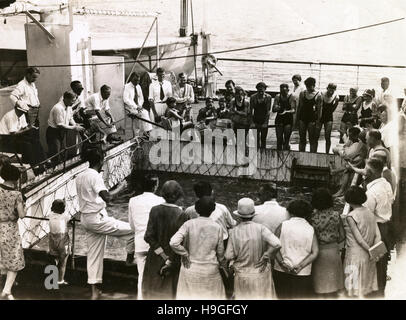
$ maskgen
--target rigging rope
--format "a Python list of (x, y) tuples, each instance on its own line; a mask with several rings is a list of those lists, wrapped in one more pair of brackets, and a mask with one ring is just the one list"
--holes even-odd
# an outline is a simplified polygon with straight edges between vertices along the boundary
[[(305, 37), (289, 40), (260, 45), (232, 49), (216, 51), (208, 53), (213, 55), (218, 54), (234, 52), (239, 51), (251, 50), (261, 48), (292, 43), (325, 37), (340, 34), (356, 31), (379, 26), (392, 23), (398, 22), (406, 19), (405, 17), (401, 17), (403, 18), (399, 18), (381, 22), (360, 27), (343, 30), (311, 36)], [(108, 62), (94, 63), (72, 64), (41, 65), (37, 65), (34, 67), (43, 68), (68, 67), (98, 66), (96, 65), (114, 65), (131, 63), (140, 62), (149, 62), (149, 60), (129, 60), (121, 62)], [(194, 54), (192, 55), (176, 56), (172, 57), (160, 58), (160, 60), (170, 60), (184, 58), (194, 58), (194, 57), (206, 55), (207, 54)]]

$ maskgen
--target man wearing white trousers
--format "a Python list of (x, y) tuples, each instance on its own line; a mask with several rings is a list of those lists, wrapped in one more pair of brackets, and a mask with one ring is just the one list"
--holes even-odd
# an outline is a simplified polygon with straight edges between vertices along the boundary
[(87, 259), (87, 264), (88, 282), (91, 286), (92, 290), (92, 300), (98, 299), (101, 293), (97, 285), (102, 283), (103, 271), (103, 263), (105, 247), (107, 235), (121, 238), (127, 240), (127, 253), (131, 254), (134, 247), (134, 236), (129, 223), (118, 220), (108, 216), (106, 209), (106, 203), (110, 202), (125, 186), (125, 184), (120, 185), (113, 192), (109, 192), (105, 186), (101, 172), (103, 162), (103, 158), (102, 154), (94, 150), (85, 153), (85, 158), (89, 163), (89, 168), (77, 176), (76, 181), (76, 185), (82, 224), (86, 231), (86, 243), (88, 248)]
[(158, 176), (148, 174), (143, 177), (142, 182), (143, 194), (131, 198), (129, 202), (129, 223), (134, 232), (135, 248), (135, 255), (138, 274), (138, 299), (142, 300), (142, 284), (144, 268), (147, 255), (149, 248), (149, 244), (145, 242), (144, 238), (148, 223), (150, 211), (153, 207), (164, 203), (166, 201), (161, 197), (154, 194), (158, 188), (159, 182)]

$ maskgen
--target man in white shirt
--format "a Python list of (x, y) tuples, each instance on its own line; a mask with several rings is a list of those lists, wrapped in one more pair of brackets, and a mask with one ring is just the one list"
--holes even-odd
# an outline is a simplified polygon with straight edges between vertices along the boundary
[(186, 122), (191, 120), (190, 111), (191, 105), (195, 100), (194, 94), (193, 87), (187, 83), (187, 76), (183, 73), (178, 74), (178, 85), (174, 89), (174, 97), (176, 100), (177, 108), (180, 112), (180, 114)]
[(393, 247), (394, 243), (393, 233), (391, 229), (392, 205), (394, 201), (394, 197), (391, 185), (382, 175), (384, 165), (382, 161), (378, 159), (368, 159), (365, 169), (365, 176), (367, 201), (364, 204), (375, 216), (380, 231), (382, 240), (385, 244), (389, 252), (377, 262), (378, 291), (380, 296), (384, 296), (387, 277), (387, 265), (390, 258), (390, 251)]
[(134, 238), (135, 250), (135, 255), (138, 273), (138, 299), (142, 299), (142, 284), (144, 268), (147, 255), (150, 246), (145, 242), (144, 237), (148, 222), (151, 209), (155, 206), (165, 202), (164, 198), (156, 195), (155, 194), (159, 184), (158, 176), (147, 174), (149, 175), (144, 176), (142, 180), (143, 194), (131, 198), (129, 202), (129, 223), (135, 234)]
[[(210, 216), (210, 218), (217, 223), (222, 227), (224, 246), (226, 247), (227, 242), (229, 235), (229, 229), (230, 229), (237, 225), (237, 221), (233, 217), (227, 207), (223, 205), (216, 202), (216, 207)], [(203, 181), (198, 181), (194, 186), (194, 191), (198, 199), (199, 199), (205, 196), (213, 196), (214, 194), (211, 184), (207, 182)], [(189, 207), (185, 210), (185, 214), (189, 216), (191, 219), (196, 218), (199, 216), (195, 208), (195, 205)]]
[(102, 139), (103, 142), (122, 142), (121, 138), (116, 138), (113, 134), (117, 132), (112, 115), (110, 112), (109, 98), (111, 94), (111, 87), (104, 85), (100, 88), (100, 92), (93, 94), (85, 100), (86, 113), (92, 116), (90, 119), (92, 125), (96, 126), (98, 131), (103, 132), (104, 136)]
[(385, 104), (389, 106), (392, 106), (394, 99), (391, 91), (389, 87), (390, 83), (390, 79), (386, 77), (382, 77), (384, 78), (381, 78), (381, 90), (376, 90), (378, 91), (376, 94), (375, 98), (378, 108), (380, 104)]
[(94, 150), (89, 150), (83, 153), (84, 159), (89, 162), (89, 168), (78, 175), (76, 179), (76, 187), (80, 213), (81, 211), (81, 223), (86, 232), (86, 242), (88, 250), (87, 257), (87, 264), (88, 282), (91, 286), (92, 290), (92, 299), (98, 299), (101, 293), (97, 285), (102, 283), (104, 253), (107, 235), (123, 238), (127, 243), (127, 253), (130, 253), (134, 246), (133, 232), (130, 227), (129, 223), (121, 221), (109, 216), (106, 210), (106, 203), (111, 202), (126, 186), (126, 182), (122, 183), (113, 191), (108, 191), (105, 185), (101, 172), (103, 164), (103, 154)]
[(13, 106), (17, 105), (23, 110), (27, 112), (27, 120), (30, 126), (39, 127), (39, 121), (38, 117), (39, 113), (40, 103), (38, 96), (38, 92), (34, 82), (38, 79), (40, 73), (39, 69), (35, 67), (27, 67), (24, 79), (19, 82), (14, 90), (11, 92), (10, 97)]
[[(128, 112), (128, 116), (133, 119), (140, 118), (150, 121), (149, 112), (143, 107), (144, 99), (141, 87), (139, 84), (139, 76), (135, 73), (130, 74), (129, 82), (124, 86), (123, 98), (125, 110)], [(152, 126), (150, 123), (140, 120), (136, 120), (136, 126), (140, 130), (139, 134), (146, 133), (152, 130)]]
[(35, 174), (39, 173), (35, 167), (36, 164), (44, 160), (44, 155), (42, 147), (38, 138), (38, 130), (29, 127), (26, 121), (26, 110), (19, 105), (17, 103), (14, 108), (6, 113), (1, 119), (0, 124), (1, 146), (2, 151), (7, 152), (15, 152), (22, 155), (22, 162), (30, 164), (33, 168)]
[(73, 116), (76, 123), (83, 123), (83, 119), (81, 119), (81, 112), (85, 107), (85, 102), (82, 93), (84, 89), (83, 86), (80, 81), (76, 80), (71, 82), (70, 87), (74, 94), (75, 93), (76, 97), (72, 105)]
[(163, 68), (157, 68), (156, 72), (157, 80), (152, 82), (149, 87), (149, 100), (151, 107), (150, 113), (150, 117), (151, 121), (156, 122), (160, 122), (160, 117), (164, 115), (167, 108), (166, 102), (167, 98), (171, 97), (173, 96), (172, 89), (172, 83), (164, 79), (165, 75), (165, 72)]
[[(84, 131), (83, 127), (75, 123), (71, 107), (76, 97), (74, 93), (67, 91), (63, 94), (63, 99), (59, 101), (56, 105), (54, 105), (50, 112), (48, 120), (48, 127), (46, 133), (46, 137), (48, 148), (48, 156), (51, 157), (55, 155), (60, 152), (64, 144), (64, 139), (66, 130), (74, 130), (78, 132)], [(54, 164), (57, 164), (61, 157), (57, 156), (50, 161)]]
[(290, 217), (285, 207), (280, 206), (277, 200), (277, 189), (268, 184), (265, 185), (261, 186), (260, 191), (260, 199), (263, 204), (255, 207), (255, 215), (252, 220), (252, 221), (263, 225), (269, 229), (274, 234), (276, 230), (282, 222), (288, 220)]

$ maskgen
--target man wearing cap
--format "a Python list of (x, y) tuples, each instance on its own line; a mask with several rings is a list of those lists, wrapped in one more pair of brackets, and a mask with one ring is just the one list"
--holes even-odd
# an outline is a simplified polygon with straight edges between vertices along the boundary
[(166, 99), (173, 96), (172, 89), (172, 85), (169, 81), (164, 79), (165, 75), (165, 72), (163, 68), (157, 68), (156, 74), (157, 76), (157, 80), (152, 82), (149, 87), (149, 100), (151, 107), (150, 113), (150, 117), (151, 121), (156, 122), (160, 122), (160, 118), (165, 114), (167, 107), (166, 103)]
[(258, 147), (262, 149), (266, 149), (266, 140), (268, 132), (268, 125), (271, 109), (272, 101), (272, 97), (264, 92), (268, 86), (263, 82), (259, 82), (256, 86), (257, 92), (250, 97), (250, 103), (251, 109), (253, 113), (253, 120), (255, 127), (257, 131), (257, 139)]
[(241, 221), (237, 226), (230, 230), (229, 240), (227, 246), (225, 257), (228, 261), (233, 263), (232, 268), (235, 272), (234, 286), (235, 290), (235, 299), (271, 299), (275, 297), (273, 288), (272, 271), (270, 261), (271, 255), (281, 247), (280, 241), (269, 229), (262, 225), (251, 221), (255, 214), (255, 208), (254, 201), (249, 198), (243, 198), (238, 201), (238, 210), (232, 214)]
[(36, 139), (37, 135), (36, 131), (28, 126), (26, 119), (26, 113), (28, 112), (17, 103), (14, 108), (6, 113), (2, 118), (0, 122), (0, 135), (2, 135), (2, 143), (7, 146), (15, 146), (15, 152), (22, 154), (22, 162), (30, 164), (32, 166), (40, 162), (44, 159), (42, 148), (38, 139)]
[(26, 111), (26, 116), (29, 126), (34, 126), (39, 127), (39, 120), (38, 118), (40, 103), (38, 96), (38, 92), (34, 82), (38, 79), (40, 73), (39, 69), (35, 67), (28, 67), (26, 70), (24, 79), (19, 82), (14, 90), (11, 92), (10, 97), (13, 106), (18, 105), (20, 109)]

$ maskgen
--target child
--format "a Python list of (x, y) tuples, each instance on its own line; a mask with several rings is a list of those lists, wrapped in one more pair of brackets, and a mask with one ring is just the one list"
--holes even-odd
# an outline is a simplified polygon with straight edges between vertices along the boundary
[(50, 230), (49, 237), (49, 251), (50, 255), (54, 257), (59, 270), (58, 285), (65, 285), (69, 284), (64, 280), (67, 260), (70, 253), (70, 241), (68, 231), (68, 223), (71, 218), (68, 214), (65, 214), (65, 203), (62, 199), (57, 199), (52, 203), (51, 212), (49, 216), (49, 226)]

